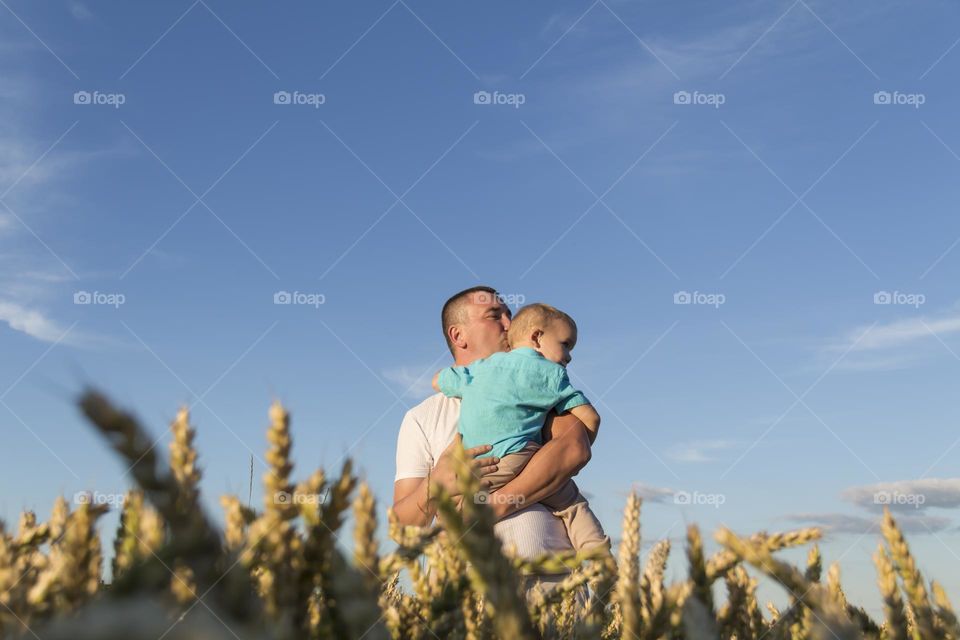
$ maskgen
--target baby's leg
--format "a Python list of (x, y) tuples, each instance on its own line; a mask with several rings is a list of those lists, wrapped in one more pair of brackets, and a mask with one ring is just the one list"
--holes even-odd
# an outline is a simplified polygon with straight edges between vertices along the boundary
[(538, 447), (535, 445), (531, 445), (518, 452), (509, 454), (502, 457), (497, 465), (497, 470), (480, 478), (481, 481), (488, 486), (487, 491), (493, 492), (503, 487), (516, 477), (525, 466)]
[(588, 502), (579, 491), (575, 483), (571, 479), (558, 492), (540, 502), (553, 510), (555, 515), (563, 521), (572, 545), (577, 551), (581, 551), (602, 545), (610, 550), (610, 538), (604, 534), (602, 526), (590, 508)]

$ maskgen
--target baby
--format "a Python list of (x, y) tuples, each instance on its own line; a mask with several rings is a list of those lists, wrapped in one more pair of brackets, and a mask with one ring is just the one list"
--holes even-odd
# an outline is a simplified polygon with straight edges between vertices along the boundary
[[(577, 326), (569, 315), (549, 305), (537, 303), (522, 308), (512, 320), (508, 335), (511, 351), (497, 353), (468, 365), (442, 369), (433, 379), (434, 388), (449, 397), (462, 398), (459, 427), (465, 449), (489, 443), (493, 448), (489, 454), (500, 458), (497, 471), (484, 477), (490, 484), (491, 491), (501, 488), (519, 473), (542, 444), (541, 433), (547, 414), (552, 410), (559, 414), (571, 412), (587, 427), (591, 443), (595, 438), (601, 419), (584, 394), (571, 386), (566, 369), (577, 339)], [(610, 541), (574, 482), (569, 479), (555, 494), (541, 501), (562, 520), (575, 550), (583, 550), (602, 544), (609, 548)]]

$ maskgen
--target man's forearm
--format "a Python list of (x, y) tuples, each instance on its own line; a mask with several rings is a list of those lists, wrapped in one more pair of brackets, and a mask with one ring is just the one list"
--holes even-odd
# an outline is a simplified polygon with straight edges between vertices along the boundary
[[(431, 481), (445, 488), (447, 493), (453, 498), (459, 497), (460, 493), (457, 480), (457, 466), (453, 459), (457, 449), (462, 446), (462, 438), (458, 435), (440, 455), (436, 464), (426, 477), (418, 478), (404, 478), (394, 482), (393, 509), (402, 525), (427, 526), (432, 523), (436, 515), (436, 496), (431, 493)], [(491, 445), (482, 445), (464, 450), (468, 471), (480, 478), (497, 470), (498, 458), (484, 455), (491, 451)]]
[(578, 421), (545, 443), (542, 448), (533, 455), (520, 474), (497, 492), (498, 500), (491, 501), (495, 516), (499, 519), (554, 494), (590, 460), (590, 441), (583, 424)]
[(401, 525), (410, 526), (427, 526), (431, 524), (436, 514), (436, 503), (430, 500), (429, 489), (429, 478), (422, 478), (419, 485), (409, 494), (399, 499), (395, 499), (393, 509)]

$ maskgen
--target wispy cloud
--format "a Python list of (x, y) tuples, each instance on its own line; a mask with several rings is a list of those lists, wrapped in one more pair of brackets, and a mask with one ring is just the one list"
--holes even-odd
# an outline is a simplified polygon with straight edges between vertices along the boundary
[[(10, 74), (0, 86), (0, 197), (3, 201), (0, 211), (0, 323), (43, 342), (56, 342), (65, 333), (64, 325), (48, 311), (70, 297), (77, 288), (80, 268), (69, 255), (58, 255), (59, 247), (47, 245), (65, 201), (72, 202), (72, 195), (65, 185), (101, 158), (140, 153), (127, 138), (120, 138), (116, 144), (99, 148), (77, 148), (74, 139), (79, 120), (57, 124), (55, 128), (35, 129), (23, 116), (37, 110), (44, 92), (36, 79), (20, 73), (22, 53), (35, 47), (32, 41), (18, 41), (0, 46), (0, 71)], [(71, 331), (63, 343), (76, 345), (103, 342), (100, 338)], [(77, 20), (92, 17), (86, 7), (77, 0), (68, 5)]]
[(674, 497), (679, 491), (670, 488), (658, 487), (641, 483), (633, 483), (633, 489), (643, 500), (656, 503), (665, 503), (672, 502)]
[(960, 331), (960, 309), (954, 308), (949, 311), (936, 316), (916, 316), (875, 325), (856, 327), (839, 338), (827, 344), (823, 351), (825, 355), (834, 357), (838, 353), (849, 352), (837, 368), (849, 370), (885, 370), (905, 368), (929, 359), (938, 353), (945, 353), (952, 349), (947, 341)]
[(434, 393), (431, 383), (434, 370), (427, 371), (428, 364), (420, 367), (401, 366), (382, 370), (383, 377), (396, 385), (405, 397), (416, 400), (421, 400)]
[[(726, 24), (711, 24), (680, 31), (649, 19), (649, 9), (635, 4), (621, 6), (607, 2), (617, 15), (613, 15), (602, 5), (597, 5), (583, 17), (583, 9), (548, 16), (541, 30), (541, 44), (546, 55), (527, 71), (542, 104), (576, 105), (575, 126), (544, 132), (558, 153), (588, 145), (606, 136), (619, 140), (624, 131), (637, 132), (638, 112), (658, 130), (658, 117), (665, 122), (674, 121), (679, 113), (670, 96), (679, 89), (704, 89), (720, 82), (720, 76), (736, 65), (731, 75), (778, 57), (790, 56), (792, 61), (805, 56), (827, 56), (819, 40), (830, 35), (817, 20), (798, 6), (781, 19), (772, 33), (765, 33), (789, 5), (774, 7), (758, 3), (748, 11), (726, 11)], [(643, 164), (638, 170), (659, 174), (691, 172), (697, 161), (713, 166), (729, 166), (730, 151), (696, 150), (684, 156), (684, 152)], [(493, 160), (510, 161), (545, 152), (542, 147), (519, 135), (514, 142), (486, 152)], [(590, 114), (591, 127), (580, 126), (585, 113)], [(666, 146), (661, 153), (671, 153)]]
[(911, 511), (918, 511), (930, 508), (954, 509), (960, 507), (960, 478), (925, 478), (921, 479), (889, 482), (848, 488), (841, 493), (842, 498), (861, 507), (878, 509), (888, 505), (892, 510)]
[[(28, 309), (16, 303), (0, 300), (0, 321), (5, 322), (11, 329), (22, 332), (32, 337), (45, 342), (58, 342), (63, 336), (65, 329), (36, 309)], [(64, 342), (70, 345), (70, 339), (66, 338)]]
[(714, 454), (734, 447), (735, 443), (725, 440), (699, 440), (689, 442), (679, 443), (667, 450), (666, 455), (670, 459), (682, 462), (700, 463), (716, 461), (718, 459)]
[[(784, 516), (785, 520), (805, 525), (822, 527), (826, 533), (863, 535), (880, 532), (881, 516), (870, 517), (838, 513), (797, 513)], [(931, 534), (950, 529), (954, 521), (948, 518), (937, 516), (913, 515), (906, 514), (897, 516), (897, 524), (905, 533), (914, 534)]]
[(87, 6), (77, 0), (72, 0), (69, 6), (71, 14), (76, 20), (83, 22), (93, 20), (95, 16)]
[(861, 535), (871, 531), (880, 532), (881, 511), (885, 506), (897, 512), (896, 520), (899, 527), (908, 534), (928, 534), (957, 529), (954, 525), (954, 520), (949, 517), (924, 513), (928, 508), (955, 509), (960, 507), (960, 478), (924, 478), (913, 480), (896, 481), (851, 487), (841, 492), (841, 497), (850, 503), (873, 512), (869, 515), (837, 513), (797, 513), (785, 515), (784, 519), (803, 524), (821, 526), (826, 532)]
[[(910, 345), (920, 340), (932, 340), (938, 335), (942, 337), (953, 333), (960, 332), (960, 312), (952, 315), (939, 318), (910, 318), (875, 327), (854, 347), (852, 351), (870, 351), (882, 349), (888, 349)], [(852, 333), (859, 335), (856, 330)]]

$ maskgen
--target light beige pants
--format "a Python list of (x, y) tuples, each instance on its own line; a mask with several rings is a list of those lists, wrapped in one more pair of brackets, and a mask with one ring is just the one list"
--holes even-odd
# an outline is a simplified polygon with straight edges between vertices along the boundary
[[(540, 501), (562, 520), (574, 549), (580, 551), (600, 545), (610, 548), (610, 539), (604, 533), (601, 525), (575, 484), (572, 480), (568, 480), (556, 493)], [(501, 488), (517, 476), (540, 446), (535, 443), (530, 443), (523, 450), (502, 457), (498, 465), (498, 470), (483, 477), (489, 483), (491, 492)]]

